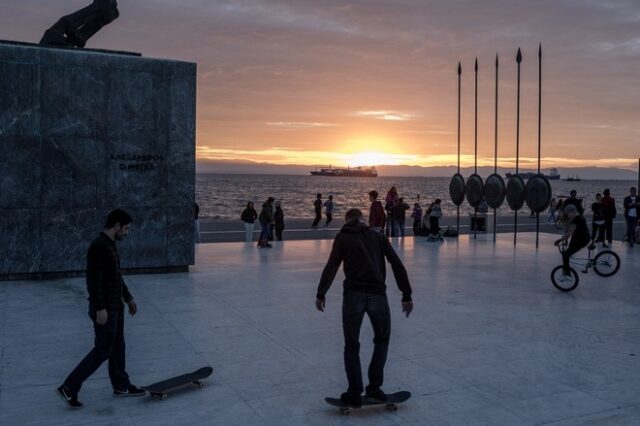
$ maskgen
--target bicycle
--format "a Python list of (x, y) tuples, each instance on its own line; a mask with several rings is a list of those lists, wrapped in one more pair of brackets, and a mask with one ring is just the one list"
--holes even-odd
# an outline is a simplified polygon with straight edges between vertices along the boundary
[[(592, 258), (592, 251), (597, 247), (593, 244), (588, 246), (588, 258), (576, 258), (572, 257), (569, 264), (577, 265), (583, 267), (582, 273), (588, 273), (589, 268), (593, 268), (596, 274), (603, 277), (610, 277), (618, 272), (620, 265), (620, 258), (616, 253), (610, 250), (604, 250), (599, 252)], [(575, 289), (579, 283), (579, 278), (578, 274), (574, 268), (570, 267), (570, 275), (564, 275), (563, 265), (559, 265), (552, 270), (551, 275), (551, 279), (554, 286), (559, 290), (565, 292), (569, 292)], [(561, 254), (568, 248), (566, 242), (557, 246)]]

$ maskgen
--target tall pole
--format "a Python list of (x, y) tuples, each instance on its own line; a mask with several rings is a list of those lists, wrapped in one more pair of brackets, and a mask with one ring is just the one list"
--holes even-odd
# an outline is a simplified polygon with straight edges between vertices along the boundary
[[(498, 55), (496, 52), (495, 69), (495, 116), (494, 133), (495, 137), (494, 146), (494, 174), (497, 174), (497, 167), (498, 145), (498, 80), (499, 64)], [(497, 209), (494, 208), (493, 225), (493, 241), (496, 242)]]
[[(461, 75), (462, 73), (461, 62), (459, 62), (457, 73), (458, 73), (458, 112), (457, 135), (457, 143), (458, 147), (457, 162), (457, 173), (460, 174), (460, 165), (461, 145), (460, 140), (461, 118)], [(460, 208), (457, 204), (457, 208), (456, 229), (459, 234), (460, 216)]]
[[(478, 132), (478, 62), (476, 57), (474, 66), (475, 74), (475, 80), (474, 89), (475, 93), (474, 110), (474, 174), (477, 174), (477, 168), (478, 142), (477, 138)], [(477, 207), (474, 206), (474, 214), (473, 223), (474, 239), (478, 238), (477, 237)]]
[[(538, 171), (537, 169), (539, 175), (541, 172), (541, 107), (542, 97), (541, 93), (542, 87), (542, 78), (541, 74), (542, 70), (542, 53), (541, 44), (540, 42), (538, 55), (539, 61), (538, 72), (539, 70), (538, 89)], [(536, 211), (536, 250), (539, 246), (539, 229), (540, 221), (539, 219), (540, 213)]]
[[(520, 47), (518, 49), (516, 57), (517, 65), (517, 110), (516, 133), (516, 176), (520, 175), (519, 174), (519, 145), (520, 123), (520, 81), (522, 56)], [(518, 212), (516, 209), (514, 212), (514, 247), (517, 242), (517, 226)]]

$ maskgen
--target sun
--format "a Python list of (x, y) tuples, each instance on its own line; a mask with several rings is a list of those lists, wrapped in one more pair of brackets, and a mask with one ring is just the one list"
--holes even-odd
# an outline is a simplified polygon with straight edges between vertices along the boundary
[(388, 164), (389, 160), (388, 156), (382, 153), (378, 152), (362, 152), (351, 155), (348, 161), (349, 165), (354, 167), (363, 166), (374, 166), (384, 164)]

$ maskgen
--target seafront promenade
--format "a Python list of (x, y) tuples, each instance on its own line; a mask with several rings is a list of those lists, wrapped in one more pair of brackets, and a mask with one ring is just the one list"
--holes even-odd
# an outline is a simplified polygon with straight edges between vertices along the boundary
[[(241, 425), (636, 425), (640, 416), (640, 287), (638, 283), (640, 252), (615, 242), (614, 247), (623, 261), (618, 275), (607, 279), (591, 274), (581, 276), (581, 284), (573, 293), (559, 293), (549, 282), (550, 269), (561, 262), (552, 242), (556, 235), (542, 234), (540, 249), (535, 250), (533, 233), (522, 233), (516, 249), (510, 234), (499, 234), (497, 242), (463, 236), (437, 244), (414, 238), (392, 241), (406, 265), (414, 290), (415, 311), (407, 320), (400, 311), (400, 296), (390, 272), (388, 281), (392, 320), (392, 335), (384, 391), (410, 390), (414, 396), (395, 413), (376, 408), (357, 411), (346, 417), (323, 402), (324, 396), (338, 396), (347, 385), (342, 366), (341, 271), (328, 295), (326, 313), (318, 313), (313, 306), (316, 287), (332, 241), (316, 240), (275, 242), (272, 250), (256, 250), (253, 244), (231, 243), (197, 245), (197, 262), (189, 273), (124, 277), (140, 306), (136, 318), (127, 317), (127, 367), (134, 383), (143, 385), (206, 365), (216, 369), (204, 389), (190, 389), (170, 395), (167, 402), (146, 398), (113, 399), (105, 366), (88, 380), (80, 393), (84, 409), (71, 412), (53, 391), (92, 345), (92, 326), (86, 314), (86, 298), (83, 278), (3, 283), (0, 288), (0, 411), (3, 425), (166, 425), (189, 424)], [(363, 365), (367, 364), (372, 348), (370, 325), (365, 321), (361, 337)]]
[[(244, 225), (239, 219), (235, 221), (206, 218), (200, 218), (201, 243), (224, 242), (239, 242), (244, 241)], [(310, 229), (313, 218), (305, 219), (289, 219), (285, 217), (285, 227), (283, 239), (288, 240), (327, 239), (333, 239), (344, 222), (342, 215), (335, 217), (328, 230), (316, 229)], [(514, 215), (500, 215), (497, 219), (497, 233), (513, 233), (514, 227)], [(528, 214), (521, 214), (518, 218), (518, 232), (534, 232), (536, 228), (535, 218), (530, 218)], [(625, 218), (618, 218), (614, 223), (614, 238), (620, 242), (626, 230)], [(540, 216), (540, 232), (560, 234), (561, 232), (550, 222), (546, 222), (547, 214)], [(469, 212), (460, 216), (460, 234), (474, 233), (470, 229), (470, 223)], [(456, 228), (456, 217), (446, 216), (441, 219), (440, 226), (445, 229), (449, 226)], [(412, 236), (412, 219), (408, 218), (405, 224), (407, 236)], [(260, 231), (260, 224), (256, 221), (253, 239), (257, 241)], [(319, 227), (323, 226), (324, 218)], [(589, 224), (591, 218), (587, 218)], [(489, 221), (493, 220), (491, 215)]]

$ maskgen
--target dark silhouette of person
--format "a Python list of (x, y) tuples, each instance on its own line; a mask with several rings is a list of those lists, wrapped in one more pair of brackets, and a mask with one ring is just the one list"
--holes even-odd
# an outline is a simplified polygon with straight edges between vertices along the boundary
[(40, 42), (41, 45), (48, 45), (74, 47), (85, 47), (88, 40), (106, 25), (112, 22), (119, 17), (119, 13), (116, 0), (94, 0), (90, 5), (76, 12), (62, 17), (50, 28), (46, 30)]

